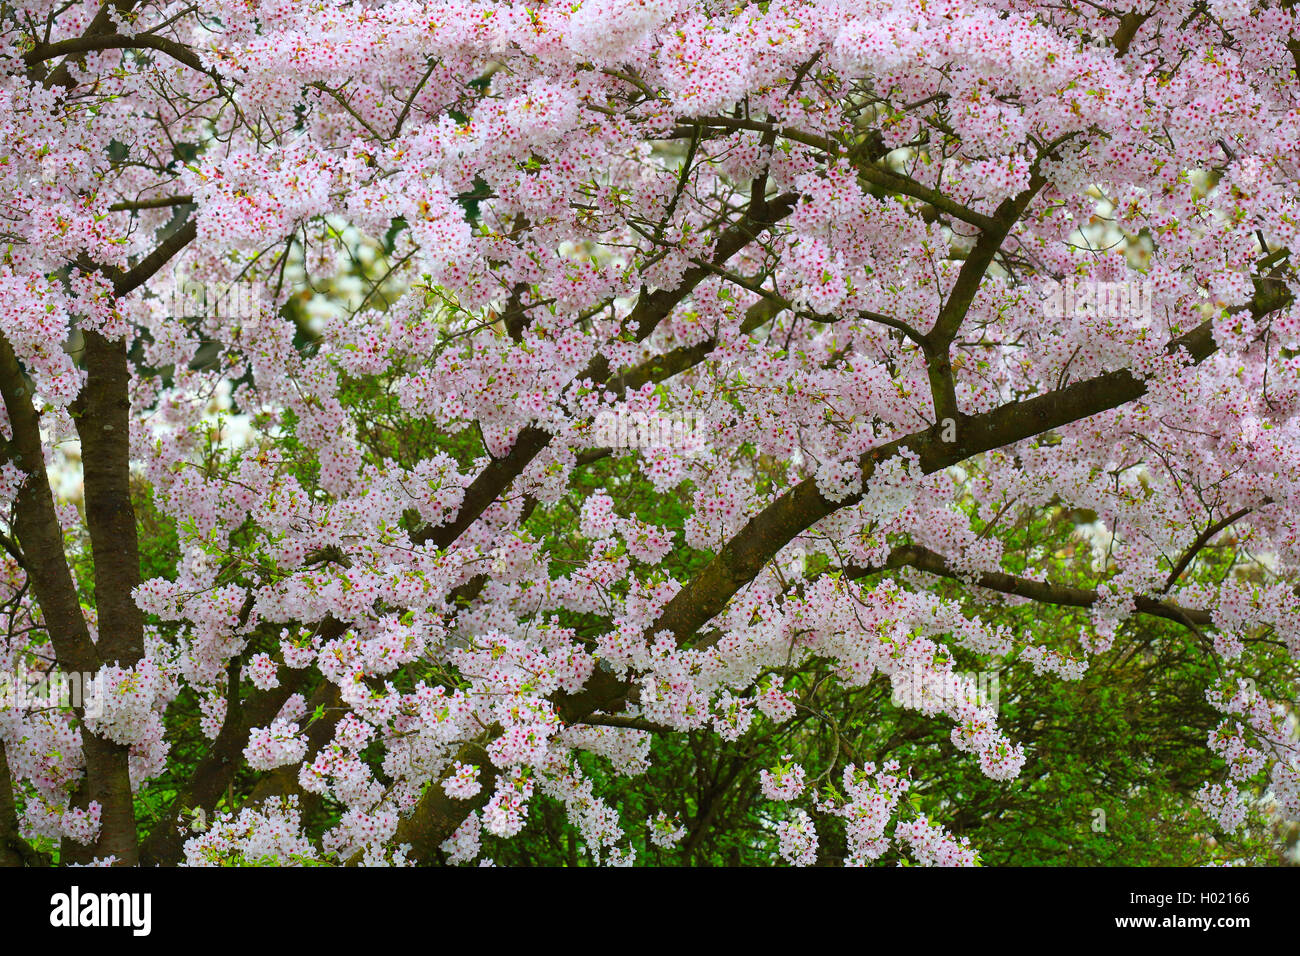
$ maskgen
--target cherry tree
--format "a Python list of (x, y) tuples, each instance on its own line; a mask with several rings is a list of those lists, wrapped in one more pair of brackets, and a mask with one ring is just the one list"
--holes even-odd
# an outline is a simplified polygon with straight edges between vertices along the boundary
[[(950, 733), (957, 757), (1012, 788), (1026, 754), (964, 682), (960, 661), (1077, 679), (1096, 661), (1124, 652), (1133, 621), (1158, 617), (1189, 631), (1218, 676), (1200, 690), (1222, 719), (1203, 733), (1222, 766), (1197, 797), (1225, 832), (1241, 827), (1262, 796), (1282, 818), (1300, 818), (1300, 760), (1290, 699), (1264, 693), (1259, 673), (1300, 656), (1300, 318), (1291, 250), (1300, 219), (1300, 12), (1291, 0), (765, 0), (755, 3), (672, 0), (373, 0), (369, 2), (6, 0), (2, 10), (0, 346), (3, 641), (0, 665), (12, 691), (0, 716), (0, 863), (168, 864), (256, 861), (381, 865), (480, 862), (483, 839), (515, 836), (543, 800), (561, 807), (592, 863), (634, 863), (637, 840), (672, 847), (687, 831), (670, 813), (628, 819), (603, 797), (591, 760), (617, 775), (644, 772), (657, 735), (704, 731), (737, 742), (813, 712), (834, 727), (836, 695), (877, 682)], [(975, 864), (979, 850), (909, 798), (911, 770), (886, 753), (847, 752), (818, 767), (783, 760), (744, 782), (772, 804), (772, 859), (816, 862), (820, 831), (842, 825), (853, 864), (894, 852), (920, 864)], [(1042, 633), (996, 623), (966, 600), (1077, 609), (1077, 626)], [(87, 693), (53, 707), (16, 702), (12, 690), (56, 674), (84, 675)], [(1024, 533), (1061, 513), (1087, 514), (1067, 535), (1085, 571), (1060, 580), (1060, 544)]]

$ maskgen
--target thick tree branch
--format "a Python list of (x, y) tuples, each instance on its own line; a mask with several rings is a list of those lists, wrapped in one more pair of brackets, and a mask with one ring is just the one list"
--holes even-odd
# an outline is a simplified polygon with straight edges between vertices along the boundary
[[(119, 18), (125, 17), (136, 6), (137, 0), (105, 0), (82, 35), (83, 40), (111, 34), (116, 30), (113, 16), (115, 12)], [(45, 73), (44, 60), (28, 65), (28, 74), (44, 84), (46, 88), (62, 87), (69, 88), (74, 85), (71, 75), (69, 65), (76, 56), (68, 56), (62, 60), (52, 73)]]
[(191, 48), (177, 41), (151, 34), (140, 34), (131, 36), (109, 35), (97, 35), (89, 33), (83, 36), (40, 45), (24, 55), (24, 62), (29, 68), (59, 57), (118, 49), (147, 49), (163, 53), (179, 63), (205, 74), (212, 75), (200, 58)]
[(1018, 195), (1004, 200), (999, 206), (990, 225), (984, 229), (962, 265), (953, 288), (941, 307), (935, 323), (924, 339), (924, 351), (937, 422), (960, 420), (951, 360), (951, 346), (981, 286), (989, 268), (1010, 231), (1032, 199), (1046, 184), (1046, 180), (1035, 172), (1028, 188)]
[(1119, 20), (1119, 24), (1110, 42), (1120, 57), (1126, 55), (1132, 42), (1140, 28), (1150, 18), (1151, 13), (1126, 12)]
[(0, 740), (0, 867), (48, 866), (50, 861), (34, 849), (20, 834), (14, 798), (13, 783), (3, 740)]
[(85, 331), (84, 362), (87, 378), (72, 411), (81, 441), (86, 519), (91, 542), (100, 638), (97, 648), (101, 662), (133, 667), (143, 655), (143, 616), (134, 602), (133, 591), (140, 583), (140, 563), (136, 518), (130, 491), (130, 376), (126, 339), (111, 341), (95, 331)]
[[(980, 572), (975, 577), (974, 584), (983, 589), (1025, 598), (1039, 603), (1087, 609), (1094, 606), (1099, 597), (1096, 590), (1035, 581), (1002, 572)], [(883, 568), (850, 568), (846, 575), (853, 580), (888, 569), (912, 568), (940, 577), (965, 582), (968, 576), (952, 567), (944, 556), (924, 547), (909, 545), (893, 549)], [(1212, 626), (1212, 620), (1209, 611), (1187, 609), (1173, 603), (1139, 595), (1136, 599), (1136, 611), (1184, 625), (1188, 620), (1199, 626)]]
[(109, 211), (136, 211), (192, 204), (194, 200), (192, 195), (188, 194), (173, 195), (132, 201), (123, 201), (109, 205)]

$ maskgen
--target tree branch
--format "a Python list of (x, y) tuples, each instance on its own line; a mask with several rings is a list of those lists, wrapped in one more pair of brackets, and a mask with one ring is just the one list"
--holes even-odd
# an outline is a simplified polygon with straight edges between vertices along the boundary
[[(1098, 591), (1036, 581), (1001, 572), (979, 572), (974, 583), (984, 589), (1025, 598), (1039, 603), (1088, 609), (1098, 601)], [(968, 579), (963, 573), (953, 569), (944, 556), (922, 546), (908, 545), (893, 549), (884, 567), (848, 569), (847, 576), (854, 579), (877, 573), (883, 570), (909, 567), (933, 575), (963, 582)], [(1170, 602), (1139, 596), (1136, 600), (1136, 609), (1140, 613), (1184, 624), (1189, 620), (1199, 626), (1212, 626), (1211, 614), (1207, 611), (1187, 609)]]
[(147, 49), (161, 52), (178, 62), (206, 75), (212, 75), (195, 52), (189, 47), (177, 41), (151, 34), (140, 34), (131, 36), (109, 35), (96, 35), (88, 33), (80, 37), (71, 38), (48, 44), (41, 44), (23, 56), (24, 63), (30, 68), (57, 57), (118, 49)]
[[(1218, 522), (1211, 524), (1183, 553), (1175, 564), (1165, 584), (1162, 589), (1162, 593), (1167, 593), (1198, 554), (1216, 535), (1253, 511), (1254, 507), (1244, 507)], [(1272, 503), (1266, 499), (1265, 504)]]

